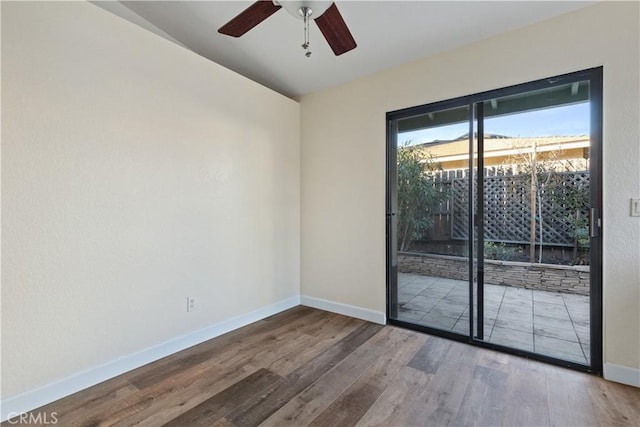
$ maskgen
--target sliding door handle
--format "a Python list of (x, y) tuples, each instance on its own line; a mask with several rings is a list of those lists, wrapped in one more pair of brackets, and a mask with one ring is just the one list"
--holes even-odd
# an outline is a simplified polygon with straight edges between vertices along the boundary
[(594, 208), (590, 208), (589, 215), (589, 237), (591, 238), (598, 237), (599, 235), (599, 231), (600, 221), (598, 213), (598, 209)]

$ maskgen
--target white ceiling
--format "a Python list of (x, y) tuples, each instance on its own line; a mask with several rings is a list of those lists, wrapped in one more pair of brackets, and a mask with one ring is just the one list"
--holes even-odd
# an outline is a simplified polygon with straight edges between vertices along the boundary
[(314, 23), (311, 27), (311, 57), (307, 59), (301, 46), (303, 39), (303, 24), (282, 9), (240, 38), (234, 38), (218, 34), (217, 29), (250, 5), (253, 1), (123, 1), (94, 3), (224, 66), (285, 95), (294, 98), (370, 74), (391, 67), (433, 55), (587, 6), (595, 1), (336, 1), (338, 6), (358, 45), (356, 49), (338, 57), (334, 55)]

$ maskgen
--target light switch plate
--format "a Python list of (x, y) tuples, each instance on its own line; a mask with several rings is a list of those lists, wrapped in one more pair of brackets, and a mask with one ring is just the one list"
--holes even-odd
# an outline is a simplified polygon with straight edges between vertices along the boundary
[(638, 198), (632, 198), (631, 201), (631, 216), (640, 216), (640, 199)]

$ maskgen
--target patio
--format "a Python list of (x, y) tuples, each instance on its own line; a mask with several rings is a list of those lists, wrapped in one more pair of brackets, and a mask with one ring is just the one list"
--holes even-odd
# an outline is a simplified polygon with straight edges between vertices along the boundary
[[(589, 296), (541, 291), (485, 284), (484, 329), (485, 341), (512, 347), (583, 364), (589, 364), (590, 357), (589, 324)], [(398, 278), (399, 320), (451, 331), (468, 335), (469, 323), (468, 282), (464, 281), (434, 277), (410, 273), (399, 273)]]

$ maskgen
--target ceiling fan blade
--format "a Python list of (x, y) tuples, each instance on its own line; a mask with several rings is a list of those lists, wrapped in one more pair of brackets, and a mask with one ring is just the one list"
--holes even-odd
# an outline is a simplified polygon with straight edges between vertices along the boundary
[(335, 3), (333, 3), (322, 15), (314, 20), (336, 56), (341, 55), (355, 48), (357, 45), (353, 37)]
[(274, 4), (271, 0), (261, 0), (254, 3), (227, 23), (218, 29), (219, 33), (235, 37), (240, 37), (279, 10), (282, 7)]

